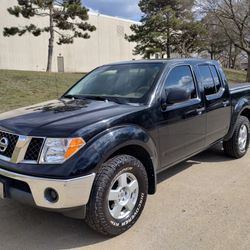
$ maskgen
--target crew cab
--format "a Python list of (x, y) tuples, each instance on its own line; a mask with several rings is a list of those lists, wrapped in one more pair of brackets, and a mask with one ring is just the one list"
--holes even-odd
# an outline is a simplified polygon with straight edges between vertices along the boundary
[(148, 195), (156, 192), (157, 176), (160, 172), (206, 149), (219, 142), (223, 142), (225, 154), (234, 158), (241, 158), (247, 153), (249, 142), (250, 98), (250, 85), (244, 84), (230, 88), (224, 73), (218, 62), (200, 59), (174, 59), (170, 60), (145, 60), (116, 63), (99, 67), (83, 77), (58, 100), (54, 100), (0, 114), (0, 198), (12, 198), (45, 209), (59, 212), (72, 217), (83, 218), (96, 231), (109, 236), (119, 235), (129, 229), (138, 219), (144, 207)]

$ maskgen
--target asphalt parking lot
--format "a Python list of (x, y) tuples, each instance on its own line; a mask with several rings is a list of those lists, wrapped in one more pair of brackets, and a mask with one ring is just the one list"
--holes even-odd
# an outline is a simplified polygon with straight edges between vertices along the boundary
[(234, 160), (227, 158), (218, 150), (209, 150), (197, 156), (166, 171), (159, 176), (159, 182), (157, 194), (149, 197), (143, 214), (135, 226), (123, 235), (110, 239), (99, 235), (91, 230), (81, 221), (68, 218), (61, 215), (43, 211), (25, 206), (13, 201), (7, 200), (0, 200), (0, 249), (55, 249), (173, 249), (249, 249), (250, 242), (250, 152), (242, 160)]

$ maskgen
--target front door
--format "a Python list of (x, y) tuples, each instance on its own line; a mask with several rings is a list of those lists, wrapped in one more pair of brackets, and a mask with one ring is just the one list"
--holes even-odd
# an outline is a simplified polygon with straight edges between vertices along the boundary
[(170, 105), (167, 106), (166, 110), (161, 110), (159, 122), (158, 126), (160, 146), (161, 162), (161, 167), (165, 168), (197, 152), (203, 148), (205, 144), (206, 128), (206, 115), (203, 100), (200, 96), (199, 91), (197, 91), (198, 86), (193, 73), (191, 65), (180, 65), (182, 66), (177, 66), (171, 69), (165, 80), (163, 91), (167, 91), (172, 87), (184, 88), (186, 90), (190, 93), (189, 100), (183, 102)]

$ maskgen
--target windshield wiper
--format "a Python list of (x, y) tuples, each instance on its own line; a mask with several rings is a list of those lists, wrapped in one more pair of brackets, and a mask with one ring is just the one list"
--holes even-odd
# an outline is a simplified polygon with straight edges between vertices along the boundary
[(88, 99), (80, 95), (65, 95), (63, 96), (62, 97), (62, 98), (73, 99)]
[(111, 101), (109, 102), (114, 102), (120, 104), (124, 104), (128, 103), (126, 101), (121, 99), (117, 97), (111, 97), (107, 96), (109, 97), (97, 96), (83, 96), (87, 99), (98, 100), (107, 102)]
[(128, 103), (126, 101), (116, 97), (111, 97), (95, 96), (90, 95), (92, 96), (74, 95), (67, 94), (67, 95), (62, 96), (62, 98), (73, 99), (82, 99), (87, 100), (85, 99), (97, 100), (107, 102), (114, 102), (120, 104), (124, 104)]

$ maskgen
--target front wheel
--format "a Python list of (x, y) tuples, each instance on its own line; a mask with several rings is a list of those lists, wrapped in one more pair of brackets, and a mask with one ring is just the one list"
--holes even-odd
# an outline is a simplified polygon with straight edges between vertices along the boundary
[(238, 159), (244, 156), (247, 152), (249, 145), (249, 119), (243, 116), (240, 116), (237, 121), (234, 133), (231, 139), (227, 141), (224, 141), (223, 144), (224, 150), (226, 154), (234, 158)]
[(86, 219), (87, 224), (96, 231), (105, 235), (114, 236), (121, 234), (130, 228), (138, 219), (143, 209), (147, 198), (148, 188), (148, 180), (145, 168), (139, 160), (129, 155), (118, 155), (103, 164), (99, 172), (96, 177), (89, 202), (87, 206)]

